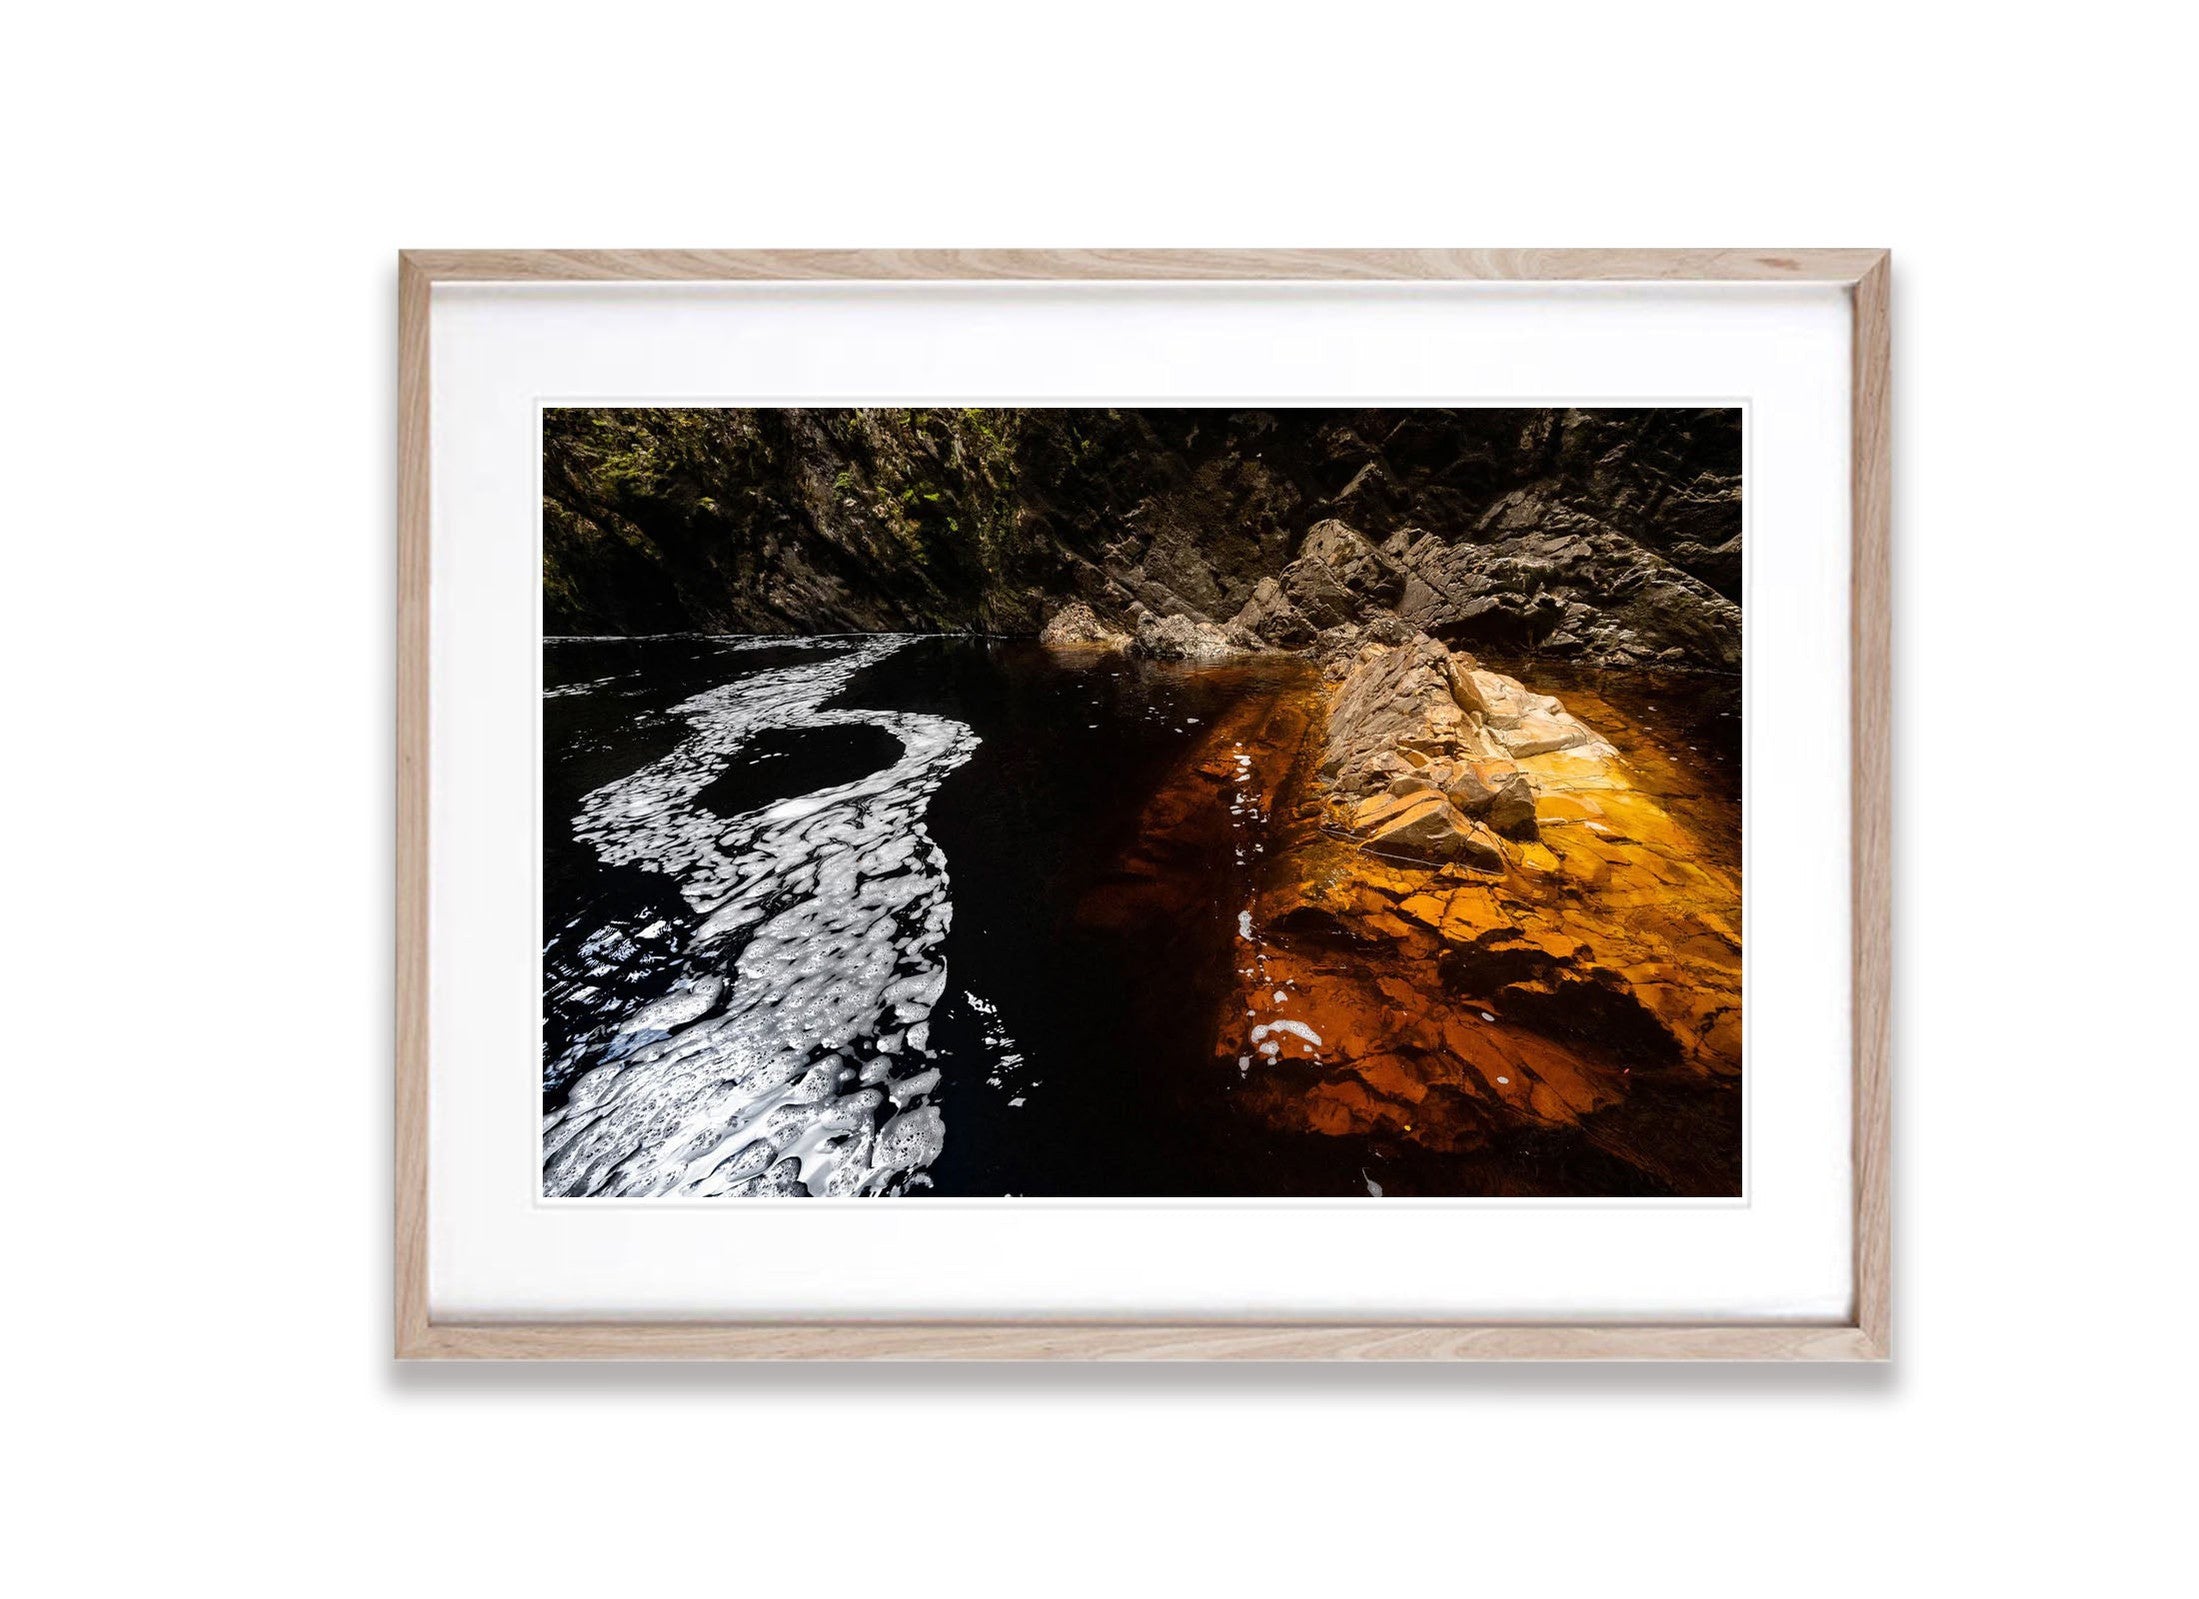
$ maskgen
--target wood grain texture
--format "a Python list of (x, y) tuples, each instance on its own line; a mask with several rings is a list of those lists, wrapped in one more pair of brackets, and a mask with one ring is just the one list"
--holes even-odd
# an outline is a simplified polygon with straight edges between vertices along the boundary
[[(405, 1359), (1120, 1360), (1693, 1360), (1872, 1361), (1890, 1357), (1890, 1015), (1891, 963), (1889, 258), (1882, 250), (1556, 250), (406, 251), (399, 259), (399, 426), (395, 1251), (395, 1354)], [(1807, 282), (1848, 285), (1853, 303), (1851, 497), (1854, 1315), (1841, 1325), (1366, 1324), (963, 1322), (434, 1324), (428, 1308), (429, 936), (430, 295), (435, 282), (788, 281), (998, 281), (1002, 280), (1236, 282), (1286, 281)]]
[(1395, 1324), (1391, 1325), (1075, 1323), (1034, 1321), (1001, 1323), (543, 1324), (435, 1326), (398, 1354), (414, 1358), (577, 1360), (683, 1359), (1016, 1361), (1062, 1359), (1117, 1361), (1304, 1361), (1605, 1360), (1850, 1361), (1876, 1357), (1865, 1335), (1853, 1326), (1679, 1325), (1644, 1326)]
[(1890, 1353), (1891, 1208), (1890, 1201), (1891, 816), (1891, 402), (1890, 257), (1882, 252), (1853, 288), (1851, 497), (1852, 1033), (1855, 1074), (1853, 1108), (1854, 1247), (1857, 1325), (1881, 1359)]
[(1210, 250), (669, 250), (415, 250), (404, 256), (435, 281), (972, 281), (1039, 280), (1216, 282), (1285, 281), (1774, 281), (1850, 283), (1868, 270), (1878, 251), (1808, 249)]
[(394, 1199), (395, 1314), (399, 1349), (418, 1343), (429, 1331), (427, 1300), (428, 983), (430, 834), (428, 813), (430, 589), (429, 276), (413, 262), (399, 260), (397, 733), (396, 764), (396, 1077)]

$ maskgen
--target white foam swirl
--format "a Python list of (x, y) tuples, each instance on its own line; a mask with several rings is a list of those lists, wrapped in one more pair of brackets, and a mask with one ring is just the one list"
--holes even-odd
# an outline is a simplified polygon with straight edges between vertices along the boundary
[[(921, 823), (932, 793), (979, 744), (969, 727), (938, 716), (820, 708), (858, 672), (905, 645), (905, 638), (869, 638), (841, 654), (743, 678), (675, 706), (693, 730), (679, 749), (636, 774), (586, 795), (573, 830), (608, 864), (634, 864), (672, 876), (699, 921), (688, 957), (666, 991), (638, 1008), (543, 1125), (543, 1191), (550, 1196), (834, 1195), (894, 1192), (916, 1180), (943, 1146), (944, 1121), (927, 1097), (939, 1078), (928, 1062), (929, 1017), (947, 978), (940, 948), (952, 919), (945, 859)], [(902, 758), (880, 772), (723, 821), (696, 798), (761, 730), (847, 724), (879, 725), (902, 743)]]

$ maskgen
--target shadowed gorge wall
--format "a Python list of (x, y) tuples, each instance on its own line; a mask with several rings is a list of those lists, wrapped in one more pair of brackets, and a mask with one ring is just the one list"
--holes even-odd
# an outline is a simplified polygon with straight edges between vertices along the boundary
[(1125, 627), (1147, 614), (1221, 624), (1247, 646), (1303, 647), (1321, 630), (1391, 612), (1443, 641), (1612, 663), (1737, 670), (1740, 650), (1741, 422), (1738, 410), (1320, 410), (684, 409), (551, 409), (544, 420), (545, 628), (548, 633), (966, 631), (1031, 634), (1071, 598)]

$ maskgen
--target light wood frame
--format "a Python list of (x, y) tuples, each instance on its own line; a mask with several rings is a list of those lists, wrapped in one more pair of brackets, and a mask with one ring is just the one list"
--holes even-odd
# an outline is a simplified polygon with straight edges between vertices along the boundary
[[(395, 1216), (395, 1353), (401, 1358), (649, 1359), (1205, 1359), (1884, 1360), (1890, 1356), (1889, 1033), (1891, 961), (1889, 253), (1878, 249), (1564, 250), (405, 251), (399, 257), (399, 430)], [(1092, 281), (1777, 281), (1843, 285), (1852, 299), (1851, 634), (1854, 1297), (1849, 1318), (1832, 1324), (1338, 1323), (971, 1321), (940, 1322), (450, 1323), (430, 1320), (428, 1305), (429, 540), (429, 301), (433, 284), (458, 281), (1017, 280)]]

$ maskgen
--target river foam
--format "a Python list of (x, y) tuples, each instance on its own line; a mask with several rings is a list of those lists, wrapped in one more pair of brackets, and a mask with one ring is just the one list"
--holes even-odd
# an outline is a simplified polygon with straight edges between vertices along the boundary
[[(823, 708), (859, 672), (902, 648), (907, 639), (873, 636), (833, 653), (715, 687), (672, 708), (691, 731), (670, 755), (586, 795), (572, 828), (606, 866), (637, 866), (672, 879), (692, 916), (676, 959), (651, 970), (651, 994), (626, 1012), (543, 1122), (543, 1192), (550, 1197), (687, 1197), (887, 1194), (918, 1184), (945, 1141), (944, 1117), (928, 1097), (940, 1079), (928, 1052), (930, 1015), (947, 981), (941, 947), (953, 916), (945, 858), (922, 824), (932, 793), (979, 745), (974, 731), (948, 717)], [(721, 819), (697, 799), (761, 731), (860, 723), (882, 727), (901, 744), (901, 758), (873, 774)], [(581, 947), (618, 951), (662, 935), (658, 927), (601, 927)]]

